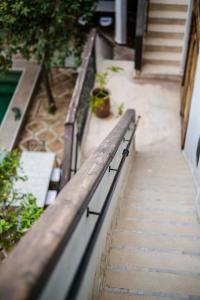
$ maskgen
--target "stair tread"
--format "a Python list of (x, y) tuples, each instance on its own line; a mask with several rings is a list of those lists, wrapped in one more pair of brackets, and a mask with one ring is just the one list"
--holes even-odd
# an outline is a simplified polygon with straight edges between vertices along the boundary
[(153, 10), (149, 12), (149, 17), (152, 18), (159, 18), (176, 19), (186, 19), (187, 13), (187, 12), (171, 11), (162, 10), (158, 10), (154, 11)]
[(158, 38), (150, 38), (148, 37), (144, 39), (144, 43), (145, 45), (160, 46), (167, 46), (178, 47), (182, 47), (183, 45), (183, 40), (177, 39)]
[(178, 25), (162, 24), (149, 24), (148, 27), (148, 32), (159, 32), (176, 33), (184, 33), (185, 27), (185, 25)]
[(150, 3), (155, 4), (168, 4), (183, 5), (188, 5), (188, 0), (150, 0)]
[(154, 51), (156, 52), (144, 52), (143, 58), (146, 59), (156, 60), (173, 61), (180, 61), (181, 59), (181, 53), (165, 52), (160, 52)]
[(158, 66), (160, 65), (155, 66), (150, 64), (146, 64), (145, 66), (144, 64), (142, 71), (142, 75), (151, 75), (149, 74), (156, 75), (180, 75), (180, 68), (177, 66)]

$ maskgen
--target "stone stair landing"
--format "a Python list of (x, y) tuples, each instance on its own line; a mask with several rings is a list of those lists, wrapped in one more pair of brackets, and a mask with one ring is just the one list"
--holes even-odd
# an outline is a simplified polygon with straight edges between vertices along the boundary
[(150, 0), (147, 31), (144, 39), (143, 60), (143, 66), (141, 75), (144, 77), (168, 77), (172, 76), (172, 79), (180, 79), (181, 73), (181, 64), (184, 38), (185, 26), (187, 15), (187, 1), (183, 0), (182, 1), (172, 0)]

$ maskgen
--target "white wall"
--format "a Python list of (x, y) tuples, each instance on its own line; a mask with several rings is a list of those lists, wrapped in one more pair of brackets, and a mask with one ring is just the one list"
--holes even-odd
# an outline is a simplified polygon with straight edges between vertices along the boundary
[(127, 0), (116, 0), (115, 3), (115, 39), (116, 43), (121, 44), (126, 44), (127, 40)]
[(197, 168), (196, 163), (196, 152), (198, 140), (200, 136), (200, 52), (199, 54), (198, 61), (195, 78), (194, 88), (192, 97), (192, 101), (188, 128), (186, 138), (185, 151), (184, 149), (187, 159), (188, 159), (192, 169), (198, 188), (198, 206), (200, 209), (200, 162)]

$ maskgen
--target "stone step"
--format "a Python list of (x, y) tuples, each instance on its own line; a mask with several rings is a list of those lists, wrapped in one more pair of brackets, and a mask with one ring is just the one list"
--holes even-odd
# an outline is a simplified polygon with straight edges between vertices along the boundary
[[(144, 159), (144, 161), (135, 161), (135, 163), (138, 167), (139, 164), (143, 170), (148, 170), (148, 168), (152, 168), (152, 170), (157, 171), (155, 172), (162, 170), (163, 174), (168, 173), (168, 171), (171, 172), (171, 176), (173, 177), (173, 171), (177, 170), (176, 174), (174, 174), (175, 177), (179, 175), (179, 174), (188, 176), (187, 175), (188, 169), (187, 165), (184, 165), (180, 163), (177, 161), (177, 163), (174, 159), (174, 164), (173, 163), (172, 161), (165, 160), (161, 160), (155, 161), (152, 157), (152, 161), (149, 161)], [(173, 165), (175, 164), (177, 165)]]
[(146, 64), (156, 65), (169, 66), (180, 66), (180, 62), (179, 61), (169, 60), (170, 61), (159, 59), (149, 59), (143, 58), (143, 62), (144, 66)]
[(187, 12), (173, 11), (159, 10), (155, 10), (157, 11), (149, 11), (149, 18), (154, 18), (154, 19), (156, 18), (161, 19), (159, 18), (171, 20), (173, 19), (178, 20), (185, 20), (187, 16)]
[[(195, 191), (196, 189), (194, 184), (191, 178), (187, 176), (187, 174), (188, 170), (183, 168), (179, 166), (179, 171), (178, 169), (177, 174), (173, 174), (176, 172), (176, 168), (172, 167), (170, 172), (170, 166), (166, 166), (166, 169), (164, 165), (162, 165), (159, 169), (159, 165), (153, 166), (149, 162), (145, 167), (145, 163), (141, 164), (141, 170), (137, 170), (129, 179), (130, 185), (136, 187), (138, 183), (142, 183), (141, 184), (146, 182), (153, 185), (156, 183), (171, 186), (176, 185), (180, 187), (185, 186), (189, 186)], [(140, 163), (138, 163), (133, 166), (138, 169), (139, 164)]]
[(155, 45), (150, 45), (148, 44), (144, 46), (144, 51), (160, 52), (170, 52), (181, 53), (182, 51), (182, 47), (175, 46), (171, 46)]
[[(141, 198), (139, 199), (135, 198), (131, 198), (131, 196), (123, 199), (122, 202), (123, 207), (136, 209), (143, 210), (157, 211), (159, 212), (160, 211), (173, 212), (181, 214), (182, 213), (187, 214), (193, 214), (193, 216), (196, 212), (195, 211), (194, 203), (192, 206), (188, 200), (188, 204), (186, 201), (182, 201), (178, 204), (175, 200), (173, 204), (169, 199), (169, 203), (168, 201), (152, 199), (148, 201), (144, 200)], [(200, 226), (199, 229), (200, 231)]]
[(147, 184), (149, 186), (161, 185), (162, 186), (177, 186), (177, 184), (180, 188), (183, 187), (188, 187), (190, 188), (193, 184), (189, 178), (187, 181), (187, 177), (174, 178), (173, 176), (169, 177), (171, 176), (162, 177), (162, 175), (158, 176), (154, 176), (152, 173), (146, 174), (143, 171), (143, 177), (141, 172), (141, 176), (138, 172), (132, 177), (132, 182), (134, 182), (134, 187), (137, 187), (138, 184), (141, 185)]
[(153, 272), (146, 270), (136, 271), (132, 271), (128, 272), (123, 270), (108, 270), (106, 275), (106, 279), (107, 287), (109, 287), (109, 290), (112, 291), (112, 289), (116, 292), (124, 291), (125, 294), (132, 294), (145, 295), (147, 300), (149, 296), (157, 295), (158, 299), (168, 297), (172, 299), (197, 299), (200, 293), (199, 278), (197, 277), (192, 277), (188, 275), (184, 276), (173, 274), (165, 274), (158, 272)]
[(146, 37), (154, 38), (175, 39), (183, 39), (184, 35), (184, 33), (176, 32), (164, 32), (154, 31), (150, 31), (149, 28), (147, 34), (146, 32)]
[(148, 177), (154, 178), (159, 181), (159, 177), (162, 180), (166, 180), (174, 181), (174, 183), (177, 179), (180, 183), (180, 181), (185, 179), (185, 182), (188, 178), (188, 182), (192, 183), (192, 179), (188, 176), (188, 170), (187, 166), (182, 165), (174, 160), (174, 164), (178, 164), (176, 166), (169, 162), (165, 162), (161, 160), (157, 162), (153, 162), (145, 161), (145, 160), (141, 162), (139, 161), (135, 161), (134, 164), (135, 167), (141, 167), (133, 175), (132, 173), (131, 179), (135, 179), (135, 177), (144, 178), (142, 174), (146, 176), (144, 177), (150, 178)]
[(198, 224), (189, 224), (178, 222), (163, 221), (159, 222), (153, 222), (150, 220), (138, 220), (137, 218), (133, 219), (126, 219), (126, 220), (121, 216), (119, 220), (118, 221), (117, 228), (120, 230), (130, 230), (130, 231), (134, 229), (136, 231), (146, 232), (146, 234), (151, 233), (166, 235), (166, 237), (172, 235), (172, 234), (177, 235), (191, 239), (190, 237), (196, 237), (200, 238), (200, 225)]
[(114, 232), (112, 238), (112, 242), (113, 248), (130, 249), (134, 249), (132, 250), (139, 249), (147, 249), (147, 251), (167, 253), (174, 253), (185, 254), (199, 257), (200, 253), (200, 240), (192, 240), (187, 238), (181, 237), (168, 237), (161, 235), (163, 234), (157, 235), (153, 235), (155, 234), (150, 235), (149, 233), (128, 233), (124, 231), (119, 232)]
[(145, 66), (144, 64), (142, 71), (139, 76), (139, 78), (151, 79), (170, 80), (175, 80), (180, 81), (181, 79), (180, 68), (177, 66), (161, 66), (157, 65), (155, 66), (150, 64), (146, 64)]
[(190, 273), (195, 275), (200, 276), (199, 272), (200, 268), (200, 262), (199, 257), (186, 255), (157, 252), (146, 251), (146, 252), (136, 249), (132, 251), (128, 251), (127, 249), (120, 249), (114, 248), (111, 252), (108, 269), (116, 269), (122, 270), (127, 268), (128, 270), (141, 269), (145, 268), (153, 271), (154, 270), (161, 273), (182, 274), (190, 274)]
[[(196, 194), (193, 189), (181, 188), (174, 186), (176, 185), (172, 186), (162, 185), (156, 186), (156, 184), (153, 186), (148, 185), (149, 193), (149, 194), (153, 194), (156, 199), (164, 199), (161, 197), (166, 197), (167, 194), (170, 198), (172, 197), (173, 199), (177, 197), (177, 199), (181, 199), (181, 197), (184, 197), (184, 199), (188, 199), (192, 198), (193, 200), (196, 196)], [(145, 195), (146, 191), (145, 185), (147, 188), (147, 184), (145, 183), (141, 184), (137, 184), (137, 186), (129, 186), (127, 187), (125, 195), (128, 196), (132, 196), (136, 193), (140, 193), (142, 198), (142, 195)]]
[(130, 195), (125, 195), (122, 204), (124, 206), (133, 204), (134, 205), (143, 205), (145, 206), (150, 205), (154, 207), (165, 207), (167, 208), (173, 206), (174, 210), (178, 209), (182, 209), (184, 210), (189, 209), (193, 210), (195, 205), (193, 199), (189, 199), (186, 197), (185, 199), (168, 197), (167, 195), (160, 197), (156, 197), (158, 196), (154, 193), (150, 193), (148, 198), (148, 193), (140, 193), (140, 190), (136, 189), (134, 195), (128, 194)]
[(185, 19), (174, 18), (170, 18), (154, 17), (149, 17), (148, 20), (148, 27), (150, 23), (151, 24), (160, 24), (175, 25), (185, 25)]
[[(124, 290), (118, 292), (118, 290), (114, 291), (112, 290), (106, 289), (106, 292), (105, 290), (100, 298), (100, 300), (158, 300), (158, 298), (157, 296), (153, 297), (154, 296), (150, 297), (148, 295), (148, 299), (146, 296), (139, 294), (139, 292), (134, 294), (124, 294), (126, 293), (122, 291)], [(172, 300), (172, 298), (163, 297), (165, 298), (162, 300)]]
[(188, 0), (150, 0), (150, 3), (153, 4), (161, 4), (176, 5), (180, 5), (180, 6), (184, 5), (188, 5)]
[(181, 49), (183, 45), (183, 40), (178, 39), (174, 39), (152, 38), (150, 38), (148, 37), (144, 39), (144, 45), (147, 46), (154, 46), (169, 47)]
[(178, 25), (162, 24), (149, 24), (148, 27), (148, 31), (151, 32), (169, 33), (175, 33), (184, 34), (185, 28), (185, 26), (183, 25)]
[(126, 207), (121, 208), (122, 214), (124, 219), (127, 220), (135, 219), (148, 220), (154, 222), (154, 221), (159, 223), (160, 222), (177, 222), (182, 223), (197, 224), (197, 220), (196, 215), (195, 213), (181, 213), (183, 212), (178, 213), (172, 212), (172, 211), (143, 209), (140, 210), (130, 206), (128, 208)]
[[(136, 188), (135, 186), (133, 191), (133, 187), (131, 191), (130, 189), (125, 191), (125, 195), (126, 199), (127, 197), (140, 200), (141, 199), (145, 201), (157, 200), (163, 200), (168, 201), (168, 198), (171, 203), (176, 202), (174, 201), (179, 202), (185, 201), (189, 203), (191, 202), (194, 206), (194, 198), (189, 195), (184, 193), (184, 192), (180, 194), (178, 192), (170, 193), (170, 195), (166, 194), (163, 193), (163, 194), (158, 193), (158, 191), (150, 189), (146, 189), (146, 190), (137, 186)], [(134, 194), (133, 192), (134, 190)]]
[(149, 7), (150, 11), (159, 11), (163, 10), (168, 11), (187, 12), (187, 7), (189, 6), (185, 5), (182, 5), (174, 3), (172, 4), (161, 2), (163, 3), (157, 3), (159, 2), (155, 3), (151, 2), (150, 3)]

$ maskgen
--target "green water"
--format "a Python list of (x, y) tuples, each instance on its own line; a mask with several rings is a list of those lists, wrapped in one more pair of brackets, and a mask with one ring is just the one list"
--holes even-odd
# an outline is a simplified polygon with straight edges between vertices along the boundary
[(10, 102), (15, 90), (21, 75), (21, 72), (11, 71), (9, 72), (2, 76), (0, 76), (0, 124), (1, 124)]

